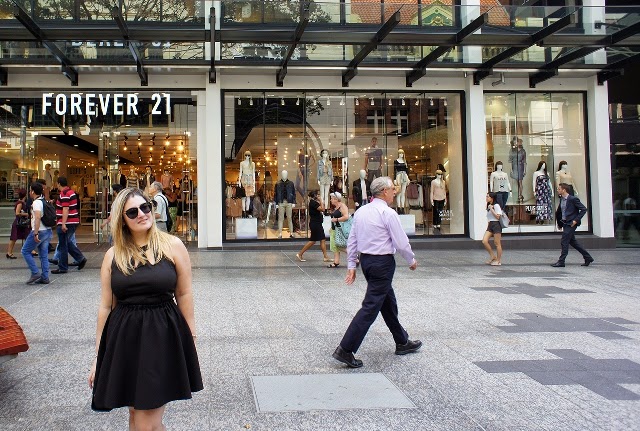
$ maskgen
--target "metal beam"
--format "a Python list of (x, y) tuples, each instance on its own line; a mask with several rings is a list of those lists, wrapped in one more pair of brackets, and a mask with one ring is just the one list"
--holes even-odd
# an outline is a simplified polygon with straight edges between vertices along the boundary
[(546, 70), (542, 70), (534, 74), (530, 74), (529, 81), (529, 88), (535, 88), (537, 84), (545, 81), (553, 77), (557, 76), (558, 72), (558, 69), (550, 69)]
[(389, 18), (377, 32), (373, 38), (357, 53), (348, 65), (348, 69), (342, 76), (342, 87), (348, 87), (350, 80), (357, 75), (357, 66), (366, 58), (368, 54), (376, 48), (384, 39), (399, 23), (401, 18), (400, 11), (397, 11)]
[(305, 9), (301, 15), (301, 19), (296, 28), (294, 33), (294, 37), (293, 42), (290, 46), (284, 59), (281, 63), (280, 68), (276, 74), (276, 83), (278, 87), (282, 87), (284, 79), (287, 73), (287, 65), (294, 52), (295, 49), (300, 40), (309, 21), (310, 14), (308, 9)]
[(0, 85), (3, 86), (7, 86), (8, 84), (8, 71), (6, 68), (0, 67)]
[(71, 82), (72, 86), (78, 86), (78, 74), (76, 70), (71, 67), (72, 63), (60, 49), (54, 43), (47, 40), (44, 34), (36, 22), (20, 7), (16, 6), (14, 10), (14, 16), (43, 46), (51, 52), (51, 53), (61, 65), (61, 71)]
[[(406, 87), (411, 87), (414, 82), (426, 75), (426, 69), (428, 65), (436, 61), (441, 56), (450, 50), (453, 46), (439, 46), (433, 50), (425, 57), (416, 64), (411, 72), (407, 72), (406, 77)], [(488, 13), (484, 13), (477, 18), (462, 29), (452, 38), (452, 45), (459, 45), (466, 37), (472, 34), (481, 27), (488, 22)]]
[(111, 11), (112, 18), (115, 20), (121, 32), (124, 39), (127, 43), (129, 49), (136, 64), (136, 69), (141, 81), (141, 86), (148, 86), (148, 75), (146, 70), (142, 61), (142, 57), (139, 52), (135, 42), (132, 42), (127, 24), (122, 15), (120, 8), (116, 6), (114, 6)]
[(491, 74), (494, 66), (523, 51), (536, 44), (540, 44), (544, 43), (544, 39), (570, 25), (575, 24), (576, 20), (575, 14), (572, 13), (563, 17), (552, 24), (542, 29), (530, 36), (528, 43), (528, 46), (512, 47), (508, 48), (497, 55), (486, 61), (478, 67), (478, 70), (474, 74), (474, 84), (477, 85), (484, 79)]
[(210, 11), (209, 23), (210, 25), (210, 60), (209, 79), (209, 83), (216, 83), (215, 55), (215, 25), (216, 21), (215, 8), (211, 6)]
[(609, 64), (598, 73), (597, 76), (598, 85), (602, 85), (608, 80), (615, 77), (620, 76), (624, 74), (624, 68), (628, 66), (633, 64), (640, 63), (640, 53), (635, 53), (635, 54), (625, 58), (625, 59)]

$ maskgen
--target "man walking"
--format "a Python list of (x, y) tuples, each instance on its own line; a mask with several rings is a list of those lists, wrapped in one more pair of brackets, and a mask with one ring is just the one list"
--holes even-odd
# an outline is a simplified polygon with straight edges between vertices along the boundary
[(150, 184), (150, 193), (152, 197), (156, 204), (154, 214), (155, 219), (157, 228), (164, 232), (168, 232), (167, 225), (167, 212), (168, 202), (162, 192), (162, 184), (156, 181)]
[(559, 229), (562, 229), (561, 250), (561, 254), (557, 262), (551, 265), (553, 267), (565, 267), (565, 260), (568, 254), (569, 244), (581, 253), (584, 259), (582, 266), (589, 266), (594, 260), (592, 256), (579, 244), (575, 237), (575, 230), (581, 223), (581, 219), (587, 213), (587, 208), (582, 204), (578, 198), (570, 193), (572, 186), (565, 183), (561, 183), (556, 187), (561, 200), (556, 212), (556, 220)]
[(72, 256), (78, 264), (78, 270), (83, 269), (86, 264), (87, 260), (73, 241), (72, 238), (80, 221), (79, 216), (79, 202), (78, 197), (74, 190), (68, 187), (67, 177), (61, 176), (58, 179), (58, 186), (60, 193), (56, 202), (56, 208), (57, 228), (59, 257), (58, 264), (58, 269), (50, 271), (53, 274), (63, 274), (68, 272), (68, 253)]
[[(31, 277), (27, 280), (26, 284), (49, 284), (49, 273), (48, 250), (49, 243), (52, 237), (52, 230), (41, 222), (42, 215), (44, 214), (43, 196), (43, 185), (35, 181), (30, 187), (30, 195), (33, 201), (31, 208), (32, 217), (31, 222), (32, 229), (24, 243), (21, 252), (31, 272)], [(39, 275), (33, 254), (31, 253), (37, 249), (41, 263), (41, 272)]]
[(356, 314), (333, 355), (335, 359), (353, 368), (363, 367), (362, 361), (354, 357), (370, 327), (380, 313), (393, 336), (396, 346), (395, 354), (400, 355), (418, 351), (423, 342), (409, 340), (407, 333), (398, 320), (398, 309), (392, 283), (396, 265), (394, 255), (397, 250), (407, 262), (411, 270), (415, 270), (417, 266), (408, 238), (402, 227), (397, 213), (388, 206), (393, 202), (396, 192), (392, 180), (388, 177), (378, 177), (371, 184), (371, 193), (374, 198), (371, 203), (362, 207), (356, 212), (347, 245), (348, 270), (345, 282), (350, 285), (355, 281), (358, 252), (360, 252), (360, 262), (364, 276), (367, 281), (367, 290), (361, 308)]

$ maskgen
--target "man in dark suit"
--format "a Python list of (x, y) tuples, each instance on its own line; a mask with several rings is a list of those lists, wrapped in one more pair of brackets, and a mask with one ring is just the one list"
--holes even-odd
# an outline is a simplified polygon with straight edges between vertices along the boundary
[(559, 229), (562, 229), (561, 254), (557, 262), (551, 265), (553, 267), (564, 267), (567, 254), (570, 245), (581, 253), (584, 259), (582, 266), (589, 266), (594, 260), (592, 256), (579, 244), (575, 237), (575, 230), (581, 224), (581, 220), (588, 210), (572, 192), (572, 186), (565, 183), (560, 183), (557, 188), (558, 193), (561, 199), (556, 212), (556, 220)]

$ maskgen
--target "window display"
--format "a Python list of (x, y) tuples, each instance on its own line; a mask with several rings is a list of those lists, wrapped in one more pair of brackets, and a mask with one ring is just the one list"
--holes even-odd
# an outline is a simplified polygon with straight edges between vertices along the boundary
[[(396, 186), (397, 194), (392, 206), (402, 216), (408, 233), (418, 235), (465, 234), (463, 190), (464, 178), (460, 97), (458, 93), (418, 94), (370, 93), (340, 93), (320, 94), (283, 92), (275, 94), (230, 91), (225, 93), (225, 201), (225, 240), (238, 239), (239, 218), (257, 218), (255, 239), (309, 238), (308, 217), (308, 192), (316, 191), (326, 210), (324, 216), (329, 217), (329, 194), (338, 191), (351, 214), (371, 199), (370, 184), (376, 177), (389, 176)], [(248, 153), (255, 167), (253, 173), (246, 176), (248, 182), (253, 178), (255, 194), (250, 200), (243, 183), (248, 165), (243, 167)]]
[[(487, 146), (488, 185), (489, 191), (496, 192), (497, 203), (506, 210), (512, 222), (511, 227), (505, 232), (520, 232), (551, 231), (556, 230), (554, 216), (558, 201), (556, 189), (561, 182), (571, 185), (574, 194), (586, 189), (586, 150), (584, 116), (584, 102), (582, 93), (485, 93), (485, 106)], [(588, 230), (586, 219), (580, 230)], [(588, 207), (586, 197), (580, 197)]]

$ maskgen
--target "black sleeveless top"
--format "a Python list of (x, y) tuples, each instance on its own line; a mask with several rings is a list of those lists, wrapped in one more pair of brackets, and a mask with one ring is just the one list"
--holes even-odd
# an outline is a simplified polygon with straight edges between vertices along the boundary
[(148, 305), (158, 304), (173, 300), (177, 281), (177, 276), (175, 265), (167, 259), (163, 258), (153, 266), (150, 263), (137, 267), (131, 275), (127, 276), (120, 271), (114, 261), (112, 264), (111, 285), (112, 291), (119, 303), (125, 304)]

